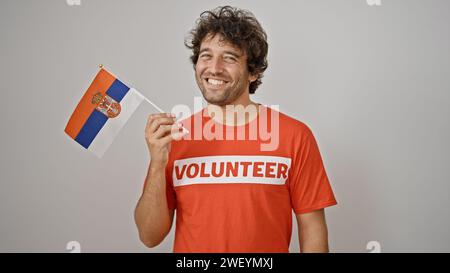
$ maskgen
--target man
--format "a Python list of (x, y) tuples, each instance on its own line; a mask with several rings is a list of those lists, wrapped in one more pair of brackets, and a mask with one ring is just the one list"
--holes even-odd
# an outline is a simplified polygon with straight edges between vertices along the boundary
[[(145, 135), (151, 158), (143, 193), (135, 209), (135, 218), (141, 240), (147, 247), (155, 247), (164, 239), (170, 230), (175, 209), (177, 213), (174, 252), (288, 252), (292, 228), (292, 210), (296, 214), (301, 252), (329, 252), (324, 208), (337, 204), (326, 174), (316, 141), (310, 129), (303, 123), (274, 110), (251, 101), (250, 97), (261, 83), (262, 74), (267, 67), (267, 57), (268, 46), (265, 32), (251, 13), (226, 6), (202, 13), (186, 44), (193, 52), (191, 59), (194, 66), (196, 81), (208, 106), (179, 124), (171, 114), (151, 114), (146, 125)], [(271, 131), (277, 131), (276, 146), (271, 149), (262, 149), (262, 137), (241, 139), (236, 138), (235, 129), (242, 129), (248, 137), (252, 127), (271, 121)], [(201, 133), (210, 132), (235, 137), (231, 139), (218, 137), (198, 140), (194, 136), (198, 122), (202, 122)], [(190, 128), (190, 132), (177, 130), (182, 127)], [(207, 123), (215, 129), (206, 130)], [(251, 107), (257, 111), (245, 111)]]

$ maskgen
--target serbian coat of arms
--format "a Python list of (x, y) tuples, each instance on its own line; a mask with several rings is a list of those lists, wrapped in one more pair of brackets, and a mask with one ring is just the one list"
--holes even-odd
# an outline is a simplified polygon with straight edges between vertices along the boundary
[(106, 94), (104, 95), (103, 95), (99, 92), (93, 96), (92, 100), (92, 104), (93, 104), (97, 105), (96, 109), (105, 115), (109, 118), (113, 118), (118, 116), (120, 114), (121, 108), (120, 104), (112, 98)]

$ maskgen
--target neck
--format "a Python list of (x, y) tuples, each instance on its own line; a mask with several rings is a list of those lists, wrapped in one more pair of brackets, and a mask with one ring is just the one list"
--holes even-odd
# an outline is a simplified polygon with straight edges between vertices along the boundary
[(207, 108), (208, 114), (215, 122), (231, 126), (235, 125), (240, 126), (248, 123), (257, 117), (259, 112), (259, 108), (258, 104), (250, 100), (249, 93), (248, 90), (230, 104), (222, 106), (208, 103)]

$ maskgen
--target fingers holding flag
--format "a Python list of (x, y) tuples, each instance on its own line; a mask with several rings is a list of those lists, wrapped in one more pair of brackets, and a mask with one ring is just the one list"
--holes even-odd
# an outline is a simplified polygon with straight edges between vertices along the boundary
[(187, 135), (187, 130), (183, 130), (181, 123), (176, 123), (176, 118), (173, 114), (163, 113), (149, 115), (146, 126), (145, 131), (145, 137), (149, 148), (150, 154), (152, 161), (154, 160), (164, 164), (167, 163), (168, 155), (169, 150), (170, 152), (170, 144), (172, 140), (178, 140), (182, 138), (186, 133)]
[(157, 114), (153, 114), (149, 116), (147, 124), (151, 133), (155, 133), (159, 128), (162, 125), (171, 125), (175, 123), (175, 118), (171, 116), (169, 116), (165, 113), (161, 113)]

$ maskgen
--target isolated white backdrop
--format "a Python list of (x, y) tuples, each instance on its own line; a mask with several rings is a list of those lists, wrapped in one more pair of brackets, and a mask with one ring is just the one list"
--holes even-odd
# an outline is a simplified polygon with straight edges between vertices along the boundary
[[(66, 245), (69, 241), (79, 241), (83, 252), (142, 252), (146, 251), (171, 252), (173, 242), (173, 229), (162, 245), (149, 250), (139, 242), (132, 212), (141, 192), (149, 157), (144, 138), (144, 131), (147, 115), (154, 111), (148, 104), (141, 106), (100, 161), (63, 134), (64, 125), (101, 63), (167, 111), (177, 104), (193, 106), (194, 96), (200, 96), (189, 59), (190, 52), (183, 47), (183, 40), (202, 11), (227, 4), (252, 11), (267, 31), (269, 43), (269, 67), (253, 100), (266, 104), (279, 104), (281, 111), (308, 124), (316, 136), (328, 174), (339, 204), (327, 210), (331, 252), (368, 252), (365, 245), (370, 241), (379, 241), (383, 252), (450, 251), (450, 200), (449, 150), (450, 62), (450, 2), (445, 0), (382, 0), (380, 6), (369, 6), (365, 0), (243, 1), (208, 1), (80, 0), (81, 5), (69, 6), (65, 0), (25, 1), (0, 1), (0, 72), (1, 82), (0, 123), (1, 127), (0, 218), (0, 251), (67, 252)], [(294, 224), (291, 251), (299, 251), (297, 230)]]

